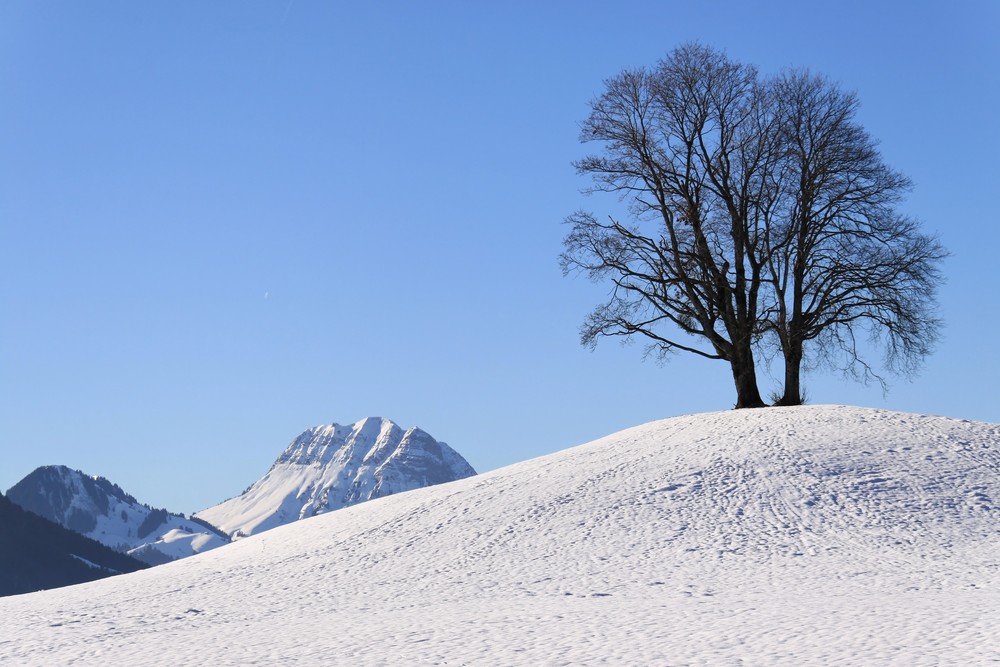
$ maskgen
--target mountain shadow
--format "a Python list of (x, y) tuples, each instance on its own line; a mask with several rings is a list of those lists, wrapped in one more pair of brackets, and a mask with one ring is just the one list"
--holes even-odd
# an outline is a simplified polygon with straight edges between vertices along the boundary
[(143, 563), (21, 508), (0, 494), (0, 532), (4, 537), (0, 542), (0, 596), (12, 595), (65, 586), (99, 579), (117, 574), (135, 571), (149, 567)]

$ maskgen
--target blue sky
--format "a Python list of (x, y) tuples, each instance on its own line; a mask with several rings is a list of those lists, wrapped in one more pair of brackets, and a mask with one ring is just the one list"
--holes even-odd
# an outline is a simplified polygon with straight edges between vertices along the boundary
[(611, 203), (585, 195), (570, 163), (589, 150), (577, 142), (578, 125), (605, 80), (627, 67), (649, 65), (684, 41), (698, 40), (769, 72), (793, 64), (825, 73), (860, 94), (862, 122), (881, 142), (884, 158), (916, 182), (905, 207), (951, 249), (941, 301), (946, 337), (918, 379), (895, 382), (890, 393), (820, 374), (804, 379), (811, 402), (865, 405), (1000, 422), (996, 257), (1000, 84), (1000, 6), (993, 2), (824, 3), (520, 2), (25, 2), (10, 0), (0, 5), (0, 491), (40, 465), (58, 463), (110, 478), (146, 503), (193, 513), (237, 493), (263, 474), (287, 443), (308, 426), (380, 415), (452, 443), (480, 471), (548, 453), (653, 419), (732, 407), (734, 396), (724, 364), (677, 356), (666, 367), (643, 359), (642, 346), (606, 341), (593, 353), (578, 345), (578, 327), (605, 289), (559, 273), (564, 216), (582, 207), (599, 212)]

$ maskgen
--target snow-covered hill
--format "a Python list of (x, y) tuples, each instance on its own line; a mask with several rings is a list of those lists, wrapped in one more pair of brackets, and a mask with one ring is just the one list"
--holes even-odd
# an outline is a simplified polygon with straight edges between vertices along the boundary
[(228, 538), (201, 522), (139, 503), (135, 498), (105, 478), (87, 475), (80, 471), (57, 465), (39, 467), (7, 491), (7, 497), (21, 507), (49, 520), (149, 564), (158, 564), (218, 547), (228, 542)]
[(289, 525), (162, 567), (60, 590), (0, 599), (0, 662), (21, 665), (469, 664), (858, 665), (979, 665), (1000, 659), (1000, 425), (856, 408), (821, 406), (734, 411), (674, 418), (630, 429), (580, 447), (463, 480), (379, 499)]
[(239, 496), (195, 514), (236, 539), (295, 521), (383, 496), (464, 478), (475, 474), (473, 468), (453, 449), (418, 428), (404, 430), (388, 419), (371, 417), (346, 427), (338, 424), (316, 426), (302, 433), (288, 446), (265, 475)]

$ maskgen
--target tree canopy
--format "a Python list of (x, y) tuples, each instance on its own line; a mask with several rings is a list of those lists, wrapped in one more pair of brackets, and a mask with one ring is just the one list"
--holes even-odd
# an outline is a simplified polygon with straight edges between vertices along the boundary
[(582, 272), (595, 281), (611, 283), (609, 297), (591, 312), (580, 331), (583, 344), (594, 345), (601, 337), (642, 337), (662, 356), (679, 350), (730, 364), (739, 408), (764, 406), (756, 375), (759, 355), (778, 356), (785, 362), (784, 387), (776, 402), (790, 406), (803, 402), (800, 377), (806, 356), (866, 380), (883, 376), (858, 345), (859, 334), (881, 345), (886, 353), (880, 368), (912, 374), (936, 342), (941, 324), (934, 305), (944, 247), (896, 208), (912, 184), (884, 163), (874, 140), (857, 121), (858, 97), (821, 75), (791, 69), (769, 78), (711, 48), (691, 43), (674, 50), (652, 68), (628, 70), (605, 82), (605, 92), (591, 103), (591, 115), (582, 123), (581, 141), (599, 143), (601, 150), (575, 163), (579, 173), (592, 179), (591, 192), (613, 193), (627, 203), (627, 220), (580, 211), (570, 215), (561, 262), (565, 273)]

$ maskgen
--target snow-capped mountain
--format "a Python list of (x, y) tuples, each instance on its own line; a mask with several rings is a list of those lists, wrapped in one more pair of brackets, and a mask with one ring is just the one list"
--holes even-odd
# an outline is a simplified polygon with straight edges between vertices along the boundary
[(156, 565), (217, 547), (228, 542), (228, 538), (202, 520), (192, 519), (160, 509), (154, 509), (140, 503), (117, 485), (102, 477), (90, 476), (63, 466), (40, 466), (7, 491), (7, 497), (21, 507), (51, 521), (99, 542), (117, 551), (124, 552), (146, 563)]
[(3, 600), (0, 606), (0, 664), (293, 665), (469, 664), (474, 665), (604, 664), (628, 665), (986, 665), (1000, 657), (1000, 425), (860, 408), (811, 406), (698, 414), (645, 424), (572, 449), (443, 485), (379, 499), (267, 531), (197, 557), (101, 581)]
[(193, 515), (217, 527), (234, 538), (244, 537), (288, 523), (376, 498), (468, 477), (477, 474), (464, 458), (446, 444), (438, 441), (419, 428), (403, 430), (389, 419), (370, 417), (349, 426), (334, 424), (317, 426), (302, 433), (283, 452), (265, 475), (241, 495)]

